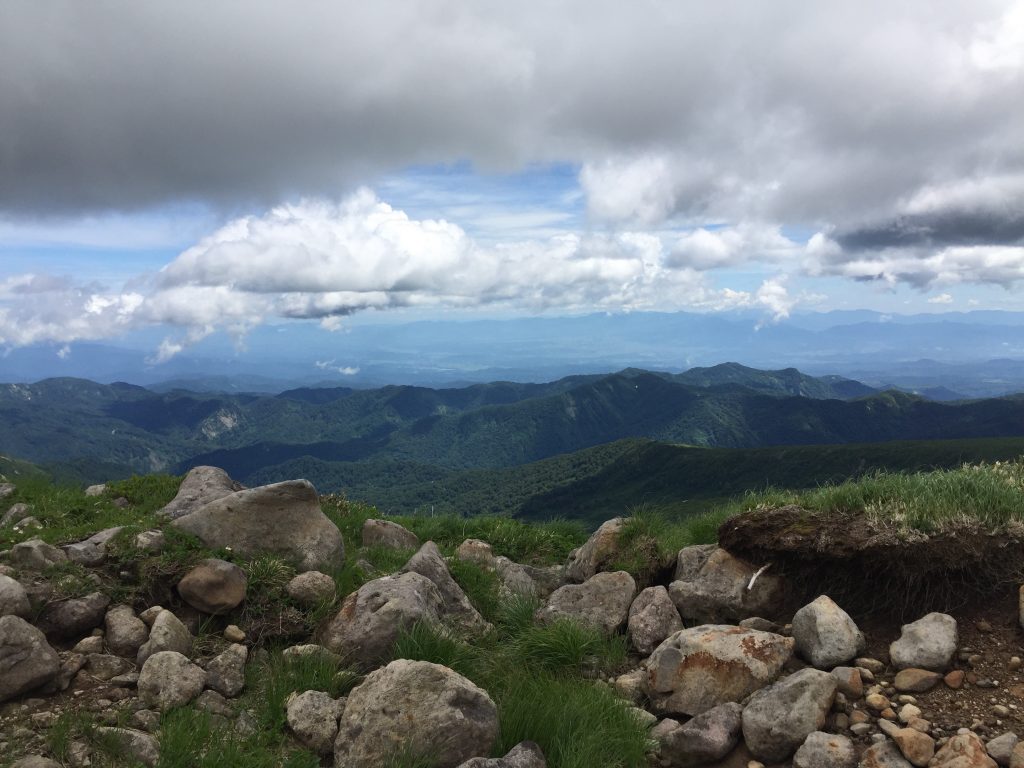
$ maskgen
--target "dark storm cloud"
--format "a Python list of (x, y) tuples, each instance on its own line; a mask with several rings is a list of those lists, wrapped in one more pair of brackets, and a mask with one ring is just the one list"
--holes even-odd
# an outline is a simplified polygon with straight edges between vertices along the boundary
[(0, 7), (0, 212), (15, 215), (126, 209), (189, 200), (232, 206), (309, 194), (337, 197), (378, 174), (408, 166), (469, 160), (486, 169), (514, 169), (531, 162), (578, 162), (593, 217), (653, 223), (671, 217), (764, 221), (842, 226), (882, 216), (914, 191), (943, 179), (984, 176), (988, 169), (1024, 174), (1019, 135), (1023, 121), (1021, 5), (987, 0), (958, 4), (865, 2), (683, 3), (566, 0), (541, 3), (371, 2), (106, 2), (10, 0)]
[(935, 248), (963, 245), (1011, 245), (1024, 243), (1024, 209), (1004, 216), (962, 211), (957, 211), (934, 215), (914, 217), (902, 217), (883, 224), (838, 232), (834, 239), (845, 249), (853, 252), (891, 248), (924, 247)]

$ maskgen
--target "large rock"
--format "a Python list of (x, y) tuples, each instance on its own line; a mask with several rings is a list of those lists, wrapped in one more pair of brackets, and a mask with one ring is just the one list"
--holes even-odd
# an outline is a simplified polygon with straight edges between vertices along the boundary
[(796, 612), (792, 622), (792, 633), (797, 653), (816, 667), (829, 670), (856, 657), (865, 648), (865, 637), (848, 614), (826, 595), (822, 595)]
[(934, 757), (930, 764), (934, 768), (997, 768), (997, 764), (992, 758), (988, 756), (984, 744), (978, 736), (971, 732), (956, 734), (942, 747)]
[(150, 656), (142, 666), (137, 685), (140, 698), (143, 704), (164, 711), (187, 704), (199, 696), (203, 689), (206, 678), (206, 672), (181, 654), (173, 651), (161, 651)]
[(671, 719), (664, 720), (657, 726), (656, 737), (660, 745), (658, 753), (660, 765), (670, 768), (691, 768), (695, 766), (718, 762), (726, 757), (737, 745), (740, 739), (742, 706), (731, 701), (712, 708), (683, 724)]
[(341, 720), (334, 752), (336, 765), (348, 768), (378, 768), (391, 756), (404, 755), (411, 758), (429, 758), (436, 768), (454, 768), (469, 758), (490, 753), (498, 733), (497, 708), (487, 693), (459, 674), (443, 666), (421, 661), (397, 660), (369, 674), (364, 681), (350, 693)]
[(645, 689), (653, 705), (661, 712), (696, 716), (720, 704), (739, 701), (776, 679), (784, 664), (792, 657), (793, 639), (771, 633), (725, 625), (704, 625), (679, 631), (664, 641), (645, 663), (646, 672)]
[(294, 561), (299, 571), (328, 569), (340, 565), (345, 557), (341, 531), (322, 513), (315, 489), (307, 480), (295, 480), (239, 491), (213, 501), (190, 513), (175, 519), (171, 525), (196, 536), (207, 546), (212, 548), (229, 547), (238, 554), (249, 557), (264, 553), (275, 554)]
[(826, 672), (807, 667), (755, 693), (748, 702), (743, 712), (742, 727), (745, 743), (755, 757), (768, 764), (781, 762), (790, 756), (811, 733), (822, 729), (835, 696), (837, 685), (835, 678)]
[(388, 656), (400, 633), (419, 621), (439, 625), (444, 611), (444, 602), (435, 584), (423, 575), (410, 572), (381, 578), (368, 582), (345, 598), (339, 611), (322, 633), (321, 643), (330, 650), (363, 667), (370, 667)]
[(14, 615), (24, 618), (28, 616), (31, 610), (30, 602), (26, 591), (20, 582), (6, 575), (0, 575), (0, 616)]
[(319, 754), (328, 754), (332, 751), (338, 730), (338, 720), (344, 705), (344, 700), (337, 701), (328, 694), (314, 689), (299, 693), (294, 693), (288, 698), (286, 706), (286, 718), (289, 727), (303, 745)]
[(0, 500), (7, 499), (16, 493), (17, 487), (13, 484), (8, 482), (0, 483)]
[(28, 516), (31, 510), (28, 504), (19, 502), (12, 505), (0, 518), (0, 529), (6, 528), (13, 525), (18, 521)]
[(177, 590), (186, 603), (204, 613), (216, 615), (228, 613), (242, 603), (245, 598), (248, 580), (245, 572), (238, 566), (220, 559), (212, 558), (202, 561), (187, 572), (177, 585)]
[(230, 698), (238, 696), (244, 688), (245, 682), (245, 667), (248, 657), (248, 650), (246, 646), (239, 644), (232, 644), (224, 651), (210, 661), (206, 667), (206, 684), (209, 688), (226, 697)]
[(442, 555), (434, 542), (428, 541), (411, 557), (401, 572), (406, 573), (417, 573), (429, 579), (437, 588), (443, 603), (444, 621), (451, 626), (468, 634), (480, 634), (487, 631), (491, 625), (485, 621), (472, 605), (464, 592), (452, 576)]
[(400, 550), (418, 549), (420, 545), (420, 540), (415, 534), (397, 523), (388, 520), (374, 519), (366, 519), (362, 527), (362, 543), (365, 548), (374, 546)]
[(141, 646), (147, 641), (149, 634), (149, 629), (142, 620), (137, 617), (131, 606), (127, 605), (117, 605), (108, 610), (104, 619), (105, 629), (105, 642), (108, 649), (115, 654), (128, 657), (136, 657)]
[(189, 471), (182, 482), (178, 492), (173, 500), (156, 513), (160, 516), (171, 519), (176, 519), (192, 513), (209, 503), (241, 490), (245, 487), (233, 481), (223, 469), (209, 466), (198, 466)]
[(54, 679), (60, 670), (60, 660), (55, 650), (51, 648), (42, 632), (18, 616), (9, 615), (0, 617), (0, 703), (43, 685)]
[(815, 731), (808, 736), (793, 756), (793, 768), (855, 768), (858, 761), (856, 750), (852, 741), (846, 736), (828, 733), (821, 731)]
[(914, 622), (903, 626), (900, 638), (890, 645), (890, 658), (896, 669), (917, 668), (929, 670), (942, 671), (948, 668), (956, 651), (958, 640), (957, 624), (955, 619), (947, 614), (931, 613)]
[(286, 592), (290, 598), (305, 607), (315, 607), (324, 603), (332, 602), (336, 595), (336, 583), (329, 575), (316, 571), (309, 571), (295, 575), (286, 586)]
[(101, 739), (109, 740), (118, 745), (126, 756), (145, 766), (151, 767), (156, 766), (159, 761), (159, 742), (153, 735), (134, 729), (119, 727), (99, 727), (95, 730)]
[(103, 530), (82, 541), (64, 546), (63, 550), (71, 561), (84, 566), (96, 566), (103, 562), (106, 556), (107, 545), (123, 528), (118, 526)]
[(617, 517), (603, 523), (580, 548), (571, 553), (566, 568), (566, 578), (571, 582), (581, 583), (591, 578), (599, 572), (608, 568), (617, 560), (620, 553), (619, 536), (626, 521), (625, 517)]
[(903, 756), (893, 742), (886, 740), (874, 744), (862, 753), (859, 768), (914, 768)]
[(170, 610), (160, 610), (157, 614), (151, 627), (148, 640), (140, 647), (137, 656), (137, 663), (141, 666), (152, 655), (159, 652), (172, 651), (185, 656), (191, 654), (193, 638), (187, 627)]
[(110, 598), (98, 591), (81, 598), (70, 598), (47, 603), (36, 623), (39, 628), (49, 636), (61, 639), (73, 638), (85, 634), (98, 627), (103, 623), (106, 610), (110, 603)]
[(684, 627), (677, 610), (671, 600), (665, 587), (657, 586), (644, 589), (633, 602), (629, 611), (627, 624), (629, 636), (634, 647), (642, 656), (648, 656), (667, 638)]
[(491, 758), (477, 757), (460, 764), (457, 768), (546, 768), (547, 764), (541, 748), (534, 742), (524, 741), (512, 748), (503, 758)]
[(16, 760), (10, 764), (10, 768), (63, 768), (60, 763), (39, 755), (29, 755)]
[(550, 622), (563, 618), (575, 620), (607, 634), (613, 634), (625, 625), (636, 590), (636, 584), (631, 575), (623, 571), (598, 573), (582, 584), (569, 584), (559, 588), (549, 598), (547, 604), (537, 611), (537, 619), (542, 622)]
[(676, 580), (670, 584), (669, 593), (681, 616), (686, 619), (704, 622), (733, 622), (752, 617), (774, 617), (779, 613), (784, 595), (784, 582), (782, 578), (732, 555), (724, 549), (711, 545), (699, 545), (681, 550), (677, 557)]
[(13, 545), (8, 555), (8, 561), (17, 568), (31, 570), (43, 570), (53, 565), (67, 561), (67, 555), (61, 550), (36, 538)]

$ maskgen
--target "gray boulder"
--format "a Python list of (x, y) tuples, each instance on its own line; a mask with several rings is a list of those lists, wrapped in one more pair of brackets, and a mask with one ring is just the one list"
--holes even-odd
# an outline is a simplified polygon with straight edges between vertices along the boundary
[(740, 740), (742, 707), (737, 703), (730, 702), (712, 708), (683, 724), (671, 719), (661, 720), (654, 735), (660, 746), (658, 751), (659, 763), (667, 768), (691, 768), (695, 766), (718, 762), (723, 759), (736, 747)]
[(890, 645), (890, 658), (896, 669), (917, 668), (929, 670), (942, 671), (949, 667), (957, 648), (958, 640), (957, 620), (947, 614), (937, 613), (930, 613), (918, 620), (902, 627), (901, 637)]
[(157, 512), (157, 515), (173, 520), (192, 513), (211, 502), (241, 490), (245, 487), (235, 482), (220, 468), (208, 466), (199, 466), (190, 470), (183, 480), (175, 497), (170, 503)]
[(151, 627), (148, 640), (138, 649), (137, 662), (141, 667), (151, 655), (159, 652), (172, 651), (187, 657), (192, 652), (193, 638), (187, 627), (170, 610), (160, 610), (157, 614)]
[(207, 546), (212, 548), (229, 547), (238, 554), (249, 557), (264, 553), (274, 554), (294, 561), (299, 571), (328, 569), (341, 564), (344, 559), (344, 547), (340, 531), (322, 512), (316, 491), (307, 480), (294, 480), (241, 491), (224, 496), (174, 520), (172, 525), (196, 536)]
[(320, 642), (330, 650), (342, 656), (348, 661), (369, 668), (388, 656), (400, 633), (420, 621), (440, 626), (444, 610), (444, 602), (435, 584), (425, 576), (411, 572), (374, 579), (347, 596), (338, 612), (322, 633)]
[(647, 587), (640, 593), (630, 606), (627, 624), (629, 637), (635, 649), (643, 656), (648, 656), (667, 638), (684, 627), (679, 615), (664, 586)]
[(31, 509), (28, 504), (19, 502), (12, 505), (0, 518), (0, 529), (6, 528), (13, 525), (18, 521), (28, 516)]
[(43, 633), (18, 616), (9, 615), (0, 617), (0, 702), (4, 701), (39, 687), (53, 680), (60, 670), (60, 660), (57, 653), (48, 643)]
[(248, 581), (246, 573), (238, 566), (220, 559), (212, 558), (202, 561), (187, 572), (177, 585), (177, 590), (186, 603), (204, 613), (216, 615), (228, 613), (242, 603), (245, 599)]
[(13, 495), (18, 490), (14, 484), (8, 482), (4, 482), (0, 484), (0, 500), (6, 499)]
[(107, 681), (134, 670), (134, 664), (130, 661), (119, 656), (100, 653), (92, 653), (87, 655), (85, 669), (91, 676), (99, 680)]
[(10, 768), (62, 768), (61, 764), (43, 756), (37, 755), (30, 755), (21, 758), (11, 763)]
[(162, 551), (166, 546), (166, 536), (164, 532), (158, 529), (151, 529), (137, 534), (133, 539), (133, 543), (136, 548), (144, 551), (157, 552)]
[(136, 657), (141, 646), (147, 641), (150, 630), (129, 605), (117, 605), (108, 610), (104, 619), (105, 631), (105, 642), (108, 649), (115, 654), (128, 657)]
[(785, 586), (782, 578), (745, 561), (714, 545), (700, 545), (682, 549), (677, 556), (676, 580), (669, 585), (669, 593), (682, 618), (703, 622), (734, 622), (753, 617), (768, 617), (777, 615), (781, 608)]
[(457, 768), (546, 768), (547, 764), (541, 748), (536, 743), (529, 741), (524, 741), (512, 748), (503, 758), (492, 758), (476, 757), (462, 763)]
[(1019, 740), (1018, 736), (1012, 732), (1006, 732), (988, 741), (985, 745), (988, 755), (1001, 766), (1009, 766), (1013, 752)]
[(411, 557), (401, 572), (406, 573), (417, 573), (429, 579), (437, 588), (442, 600), (445, 623), (467, 634), (481, 634), (492, 628), (475, 609), (464, 592), (452, 576), (442, 555), (434, 542), (428, 541)]
[(808, 736), (793, 756), (793, 768), (855, 768), (858, 762), (857, 752), (852, 741), (846, 736), (819, 731), (815, 731)]
[(47, 603), (35, 624), (49, 636), (61, 639), (78, 637), (98, 627), (103, 623), (106, 610), (110, 603), (110, 598), (98, 591), (81, 598), (70, 598)]
[(362, 526), (362, 543), (364, 547), (371, 547), (375, 546), (399, 550), (419, 549), (420, 545), (420, 540), (415, 534), (397, 523), (388, 520), (376, 519), (367, 519)]
[(796, 612), (792, 622), (792, 633), (797, 653), (816, 667), (829, 670), (851, 660), (865, 649), (865, 637), (848, 614), (826, 595), (822, 595)]
[(69, 560), (78, 564), (89, 567), (98, 565), (103, 562), (106, 557), (107, 544), (123, 529), (118, 526), (103, 530), (82, 541), (64, 546), (63, 549)]
[(598, 573), (582, 584), (566, 584), (551, 594), (546, 605), (537, 611), (536, 618), (543, 623), (549, 623), (562, 618), (574, 620), (610, 635), (625, 626), (636, 591), (635, 581), (629, 573), (623, 571)]
[(645, 682), (646, 692), (654, 707), (660, 712), (696, 716), (723, 703), (740, 701), (754, 692), (775, 680), (793, 652), (793, 640), (779, 635), (727, 625), (704, 625), (679, 631), (664, 641), (644, 664), (647, 674)]
[(900, 751), (893, 742), (886, 739), (875, 743), (863, 752), (859, 764), (860, 768), (913, 768), (912, 764), (904, 758)]
[(228, 698), (236, 697), (243, 691), (245, 683), (245, 667), (248, 657), (248, 650), (246, 646), (239, 644), (232, 644), (224, 651), (210, 661), (206, 667), (206, 685), (214, 691)]
[(626, 522), (626, 518), (618, 517), (604, 522), (588, 539), (583, 546), (571, 553), (566, 568), (566, 577), (570, 582), (582, 583), (608, 567), (616, 560), (620, 552), (619, 535)]
[(305, 607), (314, 607), (324, 603), (333, 601), (336, 595), (336, 585), (332, 577), (318, 571), (310, 571), (296, 575), (286, 586), (286, 592), (290, 598)]
[(164, 711), (187, 704), (197, 698), (202, 691), (206, 680), (206, 672), (181, 654), (173, 651), (161, 651), (150, 656), (142, 666), (137, 684), (139, 696), (143, 704)]
[(29, 570), (43, 570), (51, 566), (67, 560), (67, 555), (61, 550), (36, 538), (13, 545), (9, 553), (8, 561), (17, 568)]
[(344, 707), (345, 700), (336, 700), (326, 693), (314, 689), (299, 693), (293, 693), (288, 699), (286, 706), (286, 718), (289, 727), (303, 745), (315, 752), (323, 755), (331, 753), (338, 731), (338, 720)]
[(340, 723), (334, 751), (335, 764), (349, 768), (377, 768), (390, 756), (429, 757), (436, 768), (454, 768), (471, 757), (490, 753), (498, 734), (497, 708), (487, 693), (459, 674), (445, 667), (427, 662), (399, 659), (369, 674), (364, 682), (350, 692)]
[(107, 486), (104, 482), (103, 484), (96, 484), (86, 487), (84, 491), (85, 496), (90, 497), (98, 497), (104, 495), (107, 491)]
[(834, 699), (837, 687), (836, 679), (829, 673), (807, 667), (753, 694), (743, 711), (742, 728), (745, 743), (755, 757), (768, 764), (781, 762), (791, 756), (812, 732), (821, 730)]
[(471, 562), (481, 567), (492, 570), (496, 570), (496, 559), (491, 545), (484, 541), (477, 539), (466, 539), (457, 549), (455, 555), (457, 559), (467, 562)]
[(0, 616), (12, 615), (26, 618), (31, 611), (31, 607), (27, 592), (20, 582), (6, 575), (0, 575)]
[(120, 727), (101, 727), (96, 728), (97, 733), (101, 738), (110, 740), (119, 745), (126, 756), (143, 765), (151, 767), (157, 765), (160, 756), (158, 740), (154, 736), (143, 731)]

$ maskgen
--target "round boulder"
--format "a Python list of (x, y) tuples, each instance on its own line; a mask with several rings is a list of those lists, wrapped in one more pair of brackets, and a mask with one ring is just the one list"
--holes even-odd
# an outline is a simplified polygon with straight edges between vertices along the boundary
[(45, 684), (57, 676), (61, 665), (57, 653), (47, 642), (43, 633), (20, 617), (10, 615), (0, 617), (0, 703)]
[(471, 757), (490, 754), (498, 733), (498, 715), (496, 706), (487, 693), (453, 670), (433, 663), (399, 659), (371, 673), (348, 697), (334, 750), (335, 764), (353, 768), (377, 768), (390, 756), (428, 757), (437, 768), (454, 768)]
[(16, 580), (6, 575), (0, 575), (0, 616), (12, 615), (24, 618), (28, 616), (31, 610), (30, 602), (25, 588)]
[(645, 663), (646, 674), (645, 690), (655, 708), (661, 712), (696, 716), (720, 704), (740, 701), (777, 678), (783, 666), (793, 655), (793, 640), (780, 635), (727, 625), (705, 625), (679, 631), (664, 641)]
[(902, 627), (901, 637), (890, 645), (890, 657), (893, 664), (897, 669), (918, 668), (927, 670), (942, 671), (948, 668), (956, 652), (958, 641), (958, 632), (956, 619), (946, 614), (938, 613), (930, 613), (918, 620)]
[(742, 729), (745, 743), (755, 757), (768, 764), (778, 763), (788, 758), (813, 732), (821, 730), (834, 699), (838, 684), (831, 674), (807, 667), (753, 694), (742, 713)]
[(391, 549), (401, 550), (416, 549), (420, 548), (420, 540), (415, 534), (402, 526), (389, 520), (375, 519), (366, 519), (362, 528), (362, 540), (363, 546), (368, 547), (376, 546)]
[(831, 669), (856, 657), (865, 647), (865, 637), (847, 613), (826, 595), (822, 595), (796, 612), (792, 622), (792, 631), (797, 653), (816, 667), (822, 669)]
[(241, 568), (224, 560), (211, 558), (203, 561), (194, 567), (179, 581), (177, 588), (180, 595), (188, 604), (202, 612), (215, 615), (227, 613), (237, 607), (245, 598), (247, 586), (247, 576)]
[(537, 619), (542, 622), (552, 622), (561, 618), (572, 619), (607, 634), (613, 634), (626, 624), (631, 604), (636, 593), (636, 585), (632, 576), (624, 571), (598, 573), (582, 584), (567, 584), (554, 591), (545, 606), (538, 610)]
[(644, 589), (633, 602), (629, 611), (627, 624), (629, 637), (634, 647), (643, 656), (648, 656), (668, 637), (683, 628), (681, 619), (664, 586), (657, 586)]
[(206, 679), (206, 672), (181, 654), (173, 651), (161, 651), (150, 656), (142, 666), (137, 685), (140, 699), (146, 706), (154, 706), (163, 711), (188, 704), (202, 692)]
[(296, 575), (290, 580), (286, 587), (286, 591), (289, 597), (301, 605), (307, 607), (313, 607), (333, 600), (336, 595), (336, 585), (333, 579), (328, 575), (318, 571), (310, 571)]

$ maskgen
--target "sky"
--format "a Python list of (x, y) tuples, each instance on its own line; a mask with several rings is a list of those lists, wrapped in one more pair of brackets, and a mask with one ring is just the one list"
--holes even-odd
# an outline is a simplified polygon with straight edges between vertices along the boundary
[(896, 313), (1024, 307), (1024, 1), (864, 2), (592, 0), (519, 3), (426, 1), (330, 2), (63, 0), (8, 0), (0, 5), (0, 348), (116, 339), (138, 331), (159, 332), (153, 361), (167, 360), (214, 333), (241, 339), (264, 323), (309, 322), (332, 334), (353, 323), (433, 317), (526, 316), (589, 312), (754, 310), (769, 324), (796, 312), (864, 308)]

